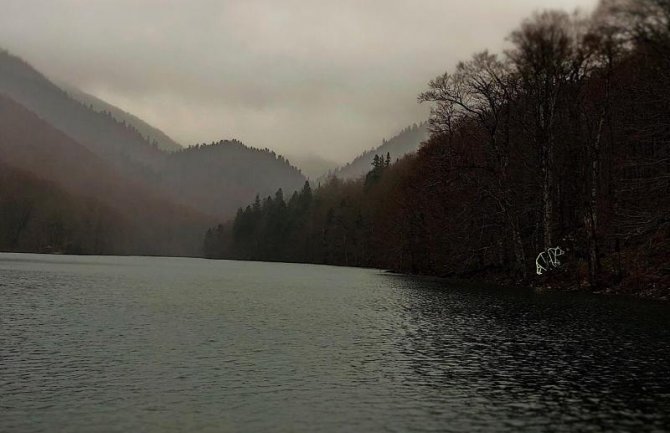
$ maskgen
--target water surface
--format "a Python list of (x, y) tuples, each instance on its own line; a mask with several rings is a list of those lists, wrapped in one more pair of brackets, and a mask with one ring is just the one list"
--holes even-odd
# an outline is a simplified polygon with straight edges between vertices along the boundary
[(440, 281), (390, 275), (374, 270), (308, 265), (165, 258), (52, 256), (0, 254), (0, 431), (134, 432), (262, 432), (375, 432), (480, 431), (485, 432), (670, 431), (670, 308), (664, 304), (575, 294), (451, 287)]

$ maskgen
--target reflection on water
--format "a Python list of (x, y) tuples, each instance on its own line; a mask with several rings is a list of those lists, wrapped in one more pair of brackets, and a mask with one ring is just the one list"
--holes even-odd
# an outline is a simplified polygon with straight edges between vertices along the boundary
[(0, 254), (0, 431), (467, 431), (668, 431), (670, 424), (670, 307), (654, 303), (571, 294), (445, 287), (443, 282), (390, 275), (371, 270), (274, 263), (217, 262), (191, 259), (48, 256)]
[[(432, 392), (435, 401), (456, 401), (459, 408), (455, 417), (468, 431), (497, 421), (505, 425), (493, 430), (521, 430), (544, 426), (548, 430), (582, 431), (597, 427), (605, 431), (670, 429), (670, 373), (668, 361), (670, 356), (667, 307), (633, 304), (627, 301), (561, 294), (503, 293), (493, 296), (487, 291), (471, 291), (465, 296), (460, 292), (446, 294), (437, 290), (414, 290), (411, 294), (413, 309), (406, 311), (407, 332), (397, 343), (400, 351), (411, 358), (417, 384)], [(473, 410), (482, 412), (480, 417), (472, 417)]]

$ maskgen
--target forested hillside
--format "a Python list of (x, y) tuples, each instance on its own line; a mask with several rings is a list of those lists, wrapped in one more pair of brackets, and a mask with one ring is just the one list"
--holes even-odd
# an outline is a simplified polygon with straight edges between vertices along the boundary
[[(407, 272), (446, 276), (476, 276), (504, 281), (614, 289), (667, 298), (670, 285), (670, 78), (670, 3), (664, 0), (634, 1), (605, 2), (588, 18), (552, 11), (540, 13), (525, 21), (509, 38), (512, 47), (503, 54), (479, 53), (431, 82), (419, 99), (432, 105), (431, 138), (416, 154), (389, 165), (384, 155), (379, 155), (367, 177), (352, 182), (334, 179), (312, 192), (308, 185), (287, 200), (282, 191), (239, 210), (234, 221), (208, 230), (204, 247), (209, 257), (293, 261), (377, 267)], [(558, 261), (536, 269), (536, 256), (556, 246), (565, 252)]]
[(80, 90), (73, 86), (63, 85), (62, 87), (67, 93), (71, 97), (97, 112), (104, 114), (109, 114), (120, 123), (124, 123), (135, 129), (148, 141), (159, 148), (170, 152), (180, 150), (184, 147), (176, 142), (162, 131), (150, 125), (136, 116), (94, 96)]
[(122, 172), (139, 178), (146, 175), (147, 171), (160, 169), (167, 155), (144, 138), (136, 129), (114, 118), (110, 114), (93, 110), (74, 99), (25, 62), (5, 51), (0, 51), (0, 91), (28, 109), (53, 126), (105, 159)]
[(419, 149), (420, 144), (428, 138), (429, 134), (428, 127), (428, 123), (424, 122), (419, 125), (415, 124), (404, 129), (399, 133), (390, 139), (384, 139), (381, 145), (377, 147), (364, 152), (349, 163), (328, 173), (323, 180), (327, 180), (327, 178), (333, 176), (343, 179), (356, 179), (362, 177), (369, 171), (375, 155), (389, 156), (392, 162), (410, 153), (415, 152)]
[[(110, 111), (98, 111), (102, 101), (90, 106), (73, 98), (24, 61), (4, 51), (0, 51), (0, 91), (28, 109), (55, 128), (61, 131), (98, 157), (121, 176), (168, 201), (191, 207), (200, 212), (221, 218), (231, 217), (239, 206), (253, 199), (256, 194), (270, 194), (280, 186), (290, 192), (301, 186), (305, 177), (283, 158), (268, 150), (250, 148), (235, 140), (194, 146), (174, 152), (163, 150), (154, 136), (161, 132), (139, 120), (145, 127), (138, 129), (136, 121), (130, 122), (116, 112), (116, 116)], [(155, 134), (152, 139), (146, 130)], [(74, 164), (78, 158), (72, 157)]]
[(235, 139), (208, 144), (198, 145), (183, 149), (170, 155), (162, 182), (168, 193), (175, 197), (181, 197), (183, 203), (212, 215), (221, 215), (232, 216), (239, 207), (247, 203), (257, 194), (265, 195), (280, 187), (287, 191), (294, 191), (300, 188), (305, 180), (304, 176), (283, 157), (268, 149), (259, 149), (248, 147)]
[[(1, 237), (9, 239), (3, 246), (8, 249), (31, 250), (76, 251), (92, 253), (198, 255), (200, 233), (210, 219), (191, 209), (171, 203), (153, 193), (141, 184), (121, 176), (116, 169), (80, 144), (42, 120), (14, 101), (0, 95), (0, 158), (4, 173), (4, 183), (0, 199), (0, 214), (4, 219), (20, 213), (20, 224), (0, 224)], [(44, 238), (39, 238), (38, 233), (46, 234)], [(27, 179), (24, 184), (18, 179)]]
[(118, 253), (125, 250), (122, 239), (127, 238), (128, 222), (110, 208), (105, 206), (95, 199), (88, 199), (70, 194), (54, 183), (45, 181), (28, 172), (14, 168), (0, 161), (0, 251), (82, 254)]

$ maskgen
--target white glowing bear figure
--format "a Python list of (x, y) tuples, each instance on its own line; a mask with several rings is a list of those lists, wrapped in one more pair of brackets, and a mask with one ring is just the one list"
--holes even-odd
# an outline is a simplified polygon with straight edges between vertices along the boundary
[(557, 268), (561, 264), (558, 257), (566, 253), (558, 246), (554, 248), (549, 248), (545, 251), (543, 251), (537, 256), (536, 261), (536, 271), (537, 275), (542, 275), (543, 272), (548, 270), (550, 267)]

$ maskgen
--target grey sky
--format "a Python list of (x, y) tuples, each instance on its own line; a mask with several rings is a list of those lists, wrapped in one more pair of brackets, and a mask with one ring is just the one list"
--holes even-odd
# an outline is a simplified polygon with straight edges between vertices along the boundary
[(233, 137), (255, 147), (267, 147), (288, 155), (315, 155), (343, 162), (408, 125), (426, 118), (429, 107), (416, 104), (416, 97), (430, 79), (481, 49), (500, 50), (508, 33), (535, 10), (548, 8), (591, 9), (595, 0), (191, 0), (0, 0), (0, 46), (22, 57), (55, 80), (69, 82), (150, 122), (185, 145)]

